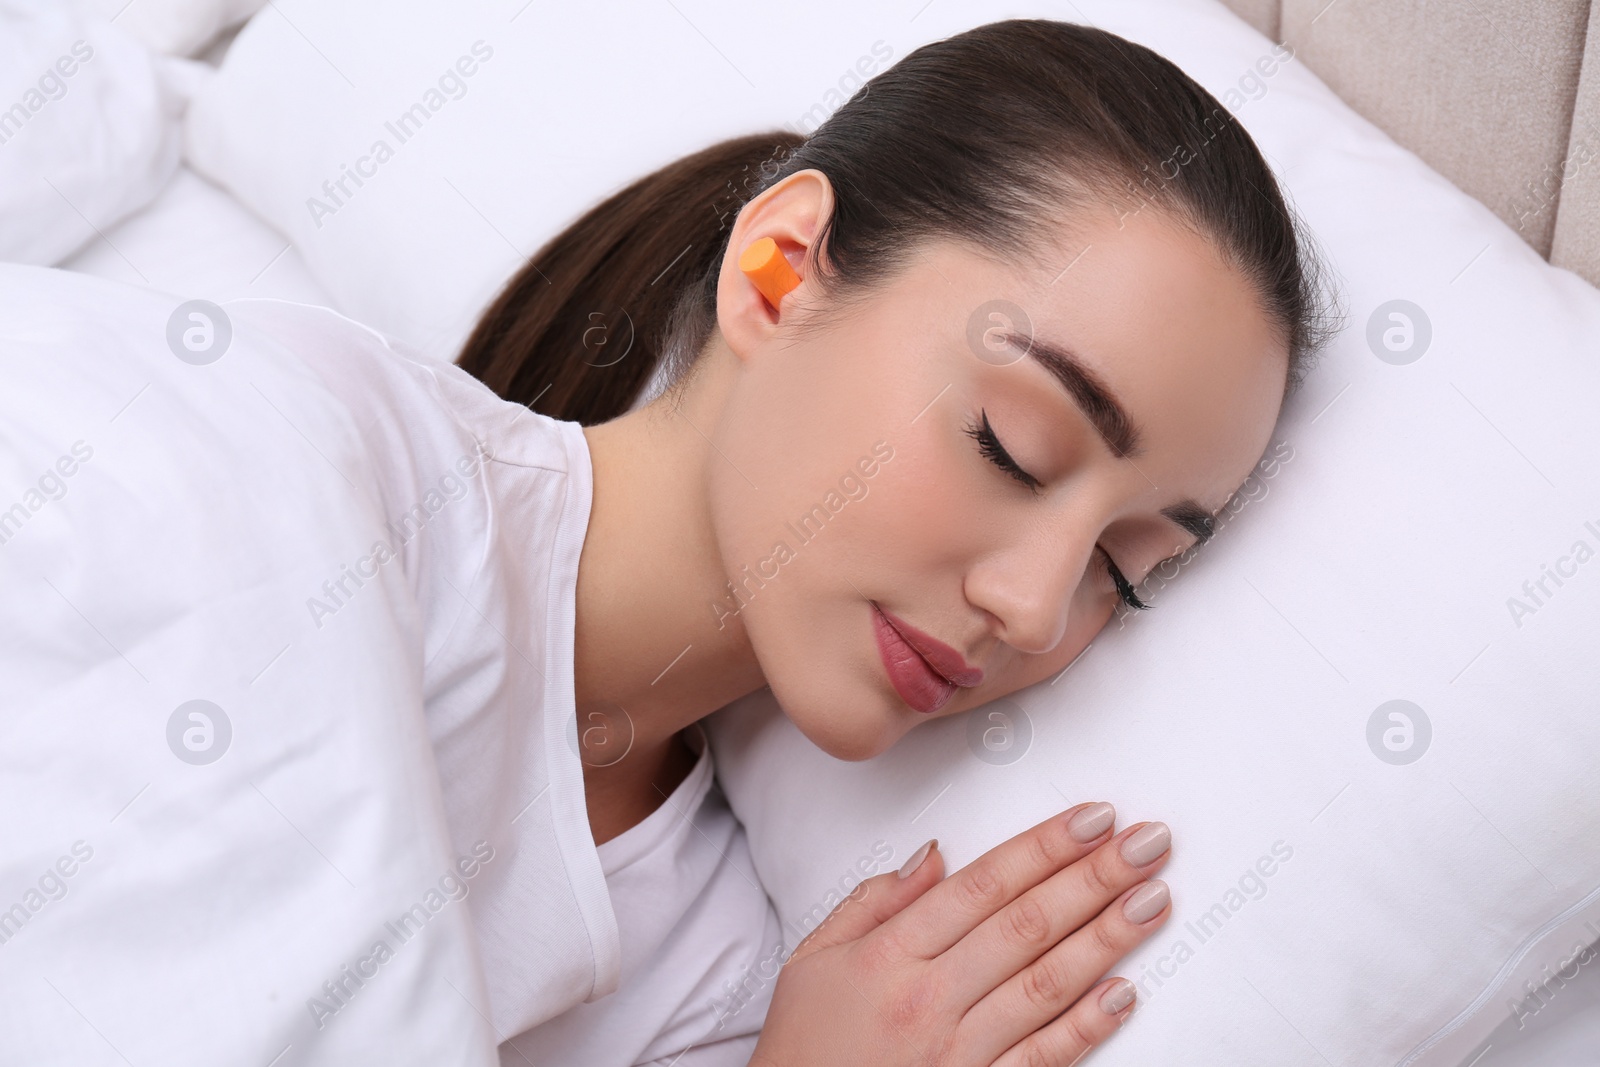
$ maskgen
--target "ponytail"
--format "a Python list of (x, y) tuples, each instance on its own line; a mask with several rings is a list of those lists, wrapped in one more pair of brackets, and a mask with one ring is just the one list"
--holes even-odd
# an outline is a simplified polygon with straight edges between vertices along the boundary
[(636, 181), (594, 207), (543, 246), (508, 283), (480, 319), (456, 362), (502, 397), (528, 405), (543, 414), (588, 425), (607, 421), (627, 411), (657, 376), (671, 381), (693, 360), (714, 329), (716, 279), (731, 227), (742, 207), (787, 153), (804, 141), (798, 134), (777, 131), (729, 139), (686, 157)]

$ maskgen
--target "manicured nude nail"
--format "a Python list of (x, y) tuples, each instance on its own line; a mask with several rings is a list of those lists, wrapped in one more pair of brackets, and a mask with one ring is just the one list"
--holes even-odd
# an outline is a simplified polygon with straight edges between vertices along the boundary
[(1159, 880), (1152, 880), (1139, 887), (1124, 902), (1124, 916), (1130, 922), (1136, 924), (1144, 923), (1158, 915), (1170, 903), (1170, 892), (1167, 884)]
[(1171, 845), (1171, 834), (1166, 824), (1154, 821), (1140, 828), (1122, 842), (1121, 851), (1125, 860), (1134, 867), (1142, 867), (1152, 863), (1169, 850)]
[(1081, 843), (1087, 843), (1097, 840), (1114, 824), (1115, 810), (1109, 803), (1097, 802), (1081, 809), (1071, 817), (1067, 824), (1068, 833), (1075, 840)]
[(937, 844), (937, 839), (931, 839), (919, 848), (905, 863), (898, 873), (900, 879), (908, 878), (920, 867), (930, 852)]
[(1136, 987), (1130, 980), (1119, 979), (1100, 996), (1099, 1005), (1104, 1013), (1113, 1016), (1119, 1014), (1132, 1005), (1136, 997)]

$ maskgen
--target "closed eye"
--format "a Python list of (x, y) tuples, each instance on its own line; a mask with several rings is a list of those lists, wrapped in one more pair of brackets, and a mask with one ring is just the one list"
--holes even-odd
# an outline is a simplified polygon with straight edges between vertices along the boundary
[(1116, 588), (1120, 600), (1131, 609), (1144, 610), (1153, 606), (1142, 601), (1135, 593), (1132, 585), (1126, 578), (1105, 549), (1101, 546), (1096, 546), (1103, 562), (1102, 567), (1111, 578)]
[[(1002, 471), (1036, 493), (1043, 483), (1020, 466), (1004, 447), (987, 418), (986, 411), (980, 410), (980, 421), (969, 426), (966, 431), (976, 442), (980, 453)], [(1135, 593), (1132, 585), (1103, 546), (1096, 545), (1103, 571), (1111, 578), (1121, 602), (1131, 609), (1144, 610), (1153, 606), (1142, 601)]]
[(965, 430), (977, 443), (979, 452), (1000, 469), (1035, 492), (1043, 484), (1019, 465), (1003, 446), (987, 418), (986, 412), (980, 409), (981, 423), (971, 425)]

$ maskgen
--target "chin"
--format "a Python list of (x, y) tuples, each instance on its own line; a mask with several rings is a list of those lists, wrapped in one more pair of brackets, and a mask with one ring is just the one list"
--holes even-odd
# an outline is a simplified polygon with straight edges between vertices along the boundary
[(808, 700), (798, 694), (792, 702), (774, 687), (774, 696), (787, 717), (806, 738), (829, 756), (846, 762), (858, 762), (870, 759), (885, 752), (906, 733), (910, 726), (896, 709), (878, 700), (867, 699), (843, 704), (822, 699)]

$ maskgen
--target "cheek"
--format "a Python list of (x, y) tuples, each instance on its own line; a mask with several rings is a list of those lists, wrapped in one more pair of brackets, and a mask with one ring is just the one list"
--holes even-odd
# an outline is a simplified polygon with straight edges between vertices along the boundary
[(957, 403), (953, 390), (915, 421), (904, 420), (883, 438), (893, 450), (893, 458), (880, 464), (874, 478), (864, 480), (870, 493), (862, 503), (863, 529), (872, 542), (861, 546), (879, 576), (895, 576), (894, 581), (877, 581), (878, 593), (891, 599), (908, 597), (924, 611), (945, 609), (959, 592), (959, 583), (967, 567), (994, 543), (996, 522), (1009, 512), (1004, 502), (996, 499), (988, 476), (993, 474), (959, 429), (951, 405)]
[(954, 390), (918, 416), (927, 389), (914, 383), (891, 395), (891, 383), (829, 373), (830, 357), (823, 357), (812, 375), (797, 377), (784, 367), (754, 374), (740, 388), (715, 441), (722, 454), (711, 459), (712, 508), (718, 543), (730, 572), (770, 552), (781, 539), (797, 551), (796, 569), (833, 582), (862, 600), (849, 583), (874, 598), (911, 593), (899, 583), (915, 574), (957, 566), (971, 554), (977, 515), (972, 457), (961, 449), (968, 439), (952, 429)]
[[(905, 535), (906, 527), (885, 489), (901, 461), (901, 450), (885, 436), (881, 413), (869, 410), (862, 391), (827, 388), (821, 380), (802, 391), (801, 382), (768, 382), (767, 389), (740, 398), (719, 430), (709, 472), (713, 526), (718, 549), (735, 593), (721, 613), (735, 610), (773, 687), (815, 673), (815, 663), (859, 659), (871, 638), (864, 602), (882, 566), (880, 548)], [(875, 473), (863, 475), (863, 464)]]
[(885, 527), (903, 531), (916, 540), (934, 541), (959, 518), (961, 506), (971, 503), (970, 486), (963, 484), (965, 468), (933, 432), (938, 423), (930, 417), (901, 431), (893, 460), (881, 468), (876, 480), (877, 507)]

